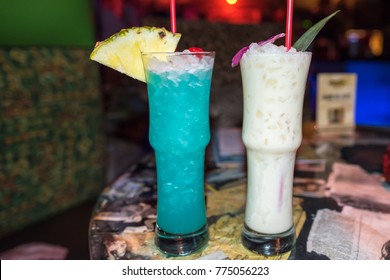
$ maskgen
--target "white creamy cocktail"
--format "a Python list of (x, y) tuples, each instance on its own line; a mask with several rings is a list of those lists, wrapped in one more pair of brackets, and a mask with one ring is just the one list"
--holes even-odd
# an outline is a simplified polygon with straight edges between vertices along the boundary
[[(243, 139), (247, 152), (248, 184), (243, 239), (244, 245), (255, 251), (268, 255), (289, 251), (295, 240), (295, 231), (293, 227), (292, 196), (293, 177), (296, 152), (302, 141), (302, 122), (303, 100), (311, 57), (311, 52), (298, 52), (292, 48), (288, 51), (284, 46), (277, 46), (270, 42), (264, 45), (251, 44), (243, 56), (240, 62), (244, 96)], [(283, 245), (283, 239), (288, 243)]]

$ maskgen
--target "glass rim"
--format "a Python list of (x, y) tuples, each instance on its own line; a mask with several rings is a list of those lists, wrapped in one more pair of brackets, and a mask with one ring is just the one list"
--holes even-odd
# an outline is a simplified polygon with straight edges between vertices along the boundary
[(210, 51), (192, 52), (174, 51), (170, 52), (158, 51), (144, 51), (146, 52), (141, 51), (141, 55), (143, 56), (148, 55), (185, 55), (215, 55), (216, 52), (214, 51)]
[(312, 52), (310, 51), (300, 51), (292, 52), (286, 51), (288, 52), (280, 53), (252, 53), (249, 55), (247, 55), (247, 57), (258, 56), (285, 56), (302, 55), (312, 55)]

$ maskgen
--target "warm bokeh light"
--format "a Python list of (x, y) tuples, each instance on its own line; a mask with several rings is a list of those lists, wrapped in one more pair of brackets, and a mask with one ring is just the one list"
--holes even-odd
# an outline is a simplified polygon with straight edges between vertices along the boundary
[(383, 51), (383, 35), (382, 31), (378, 30), (373, 30), (371, 36), (369, 40), (369, 46), (373, 55), (378, 56), (382, 55)]
[(226, 0), (226, 3), (231, 4), (229, 5), (233, 5), (236, 4), (238, 0)]

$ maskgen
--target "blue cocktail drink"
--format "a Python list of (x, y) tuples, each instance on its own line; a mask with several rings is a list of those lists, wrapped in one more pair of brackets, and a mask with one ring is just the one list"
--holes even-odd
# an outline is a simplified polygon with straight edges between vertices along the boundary
[(175, 53), (143, 53), (143, 59), (146, 76), (148, 91), (150, 122), (149, 131), (149, 140), (155, 152), (157, 172), (157, 186), (158, 190), (156, 244), (164, 253), (176, 255), (187, 255), (203, 247), (207, 242), (208, 237), (204, 191), (204, 169), (205, 149), (210, 139), (209, 116), (209, 102), (211, 81), (214, 58), (214, 52), (180, 52)]

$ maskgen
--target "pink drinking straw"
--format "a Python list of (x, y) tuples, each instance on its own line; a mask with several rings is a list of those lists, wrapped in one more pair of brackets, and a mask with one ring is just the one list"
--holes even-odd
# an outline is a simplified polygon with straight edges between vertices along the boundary
[(288, 51), (289, 49), (290, 51), (292, 39), (292, 33), (293, 15), (293, 0), (287, 0), (287, 5), (286, 24), (286, 30), (285, 45)]
[(171, 27), (171, 31), (172, 33), (176, 33), (176, 9), (175, 0), (170, 0), (170, 13)]

